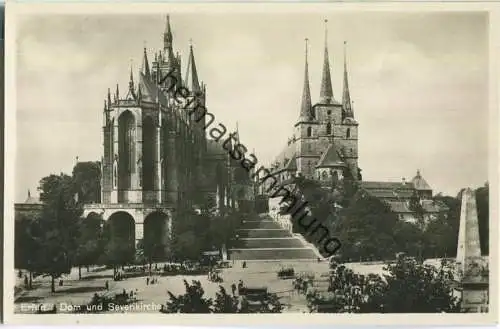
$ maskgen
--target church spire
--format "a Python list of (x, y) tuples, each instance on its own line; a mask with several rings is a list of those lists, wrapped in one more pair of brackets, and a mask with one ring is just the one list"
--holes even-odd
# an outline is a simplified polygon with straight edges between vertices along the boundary
[(334, 100), (331, 79), (329, 59), (328, 51), (327, 34), (328, 36), (327, 24), (328, 20), (325, 19), (325, 38), (324, 59), (322, 77), (321, 87), (320, 94), (320, 99), (322, 103), (330, 103)]
[(346, 117), (354, 118), (354, 114), (352, 109), (352, 105), (350, 95), (348, 82), (347, 61), (346, 51), (347, 43), (348, 42), (344, 41), (344, 75), (343, 88), (343, 92), (342, 103), (344, 111)]
[(120, 98), (119, 93), (119, 84), (116, 84), (115, 100), (115, 102), (118, 102), (119, 100), (119, 96)]
[(311, 105), (312, 107), (311, 99), (309, 79), (308, 68), (308, 40), (306, 37), (305, 42), (305, 62), (304, 83), (303, 90), (301, 107), (300, 114), (300, 121), (308, 121), (311, 116)]
[(108, 88), (107, 97), (107, 107), (109, 108), (111, 105), (111, 93), (110, 88)]
[(166, 17), (166, 23), (164, 35), (164, 52), (166, 57), (169, 62), (172, 62), (174, 58), (173, 51), (173, 38), (172, 31), (170, 23), (170, 18), (168, 14)]
[(129, 89), (126, 98), (128, 100), (135, 99), (135, 89), (134, 85), (133, 72), (132, 65), (131, 63), (130, 72)]
[(147, 55), (146, 47), (144, 47), (144, 51), (142, 67), (142, 72), (144, 76), (148, 79), (150, 79), (150, 69), (148, 60)]
[(190, 52), (187, 66), (187, 70), (185, 80), (186, 86), (193, 94), (197, 94), (201, 92), (201, 90), (197, 72), (194, 55), (192, 42), (190, 45)]
[(133, 73), (132, 64), (130, 67), (130, 74), (129, 85), (129, 89), (133, 90), (134, 84)]

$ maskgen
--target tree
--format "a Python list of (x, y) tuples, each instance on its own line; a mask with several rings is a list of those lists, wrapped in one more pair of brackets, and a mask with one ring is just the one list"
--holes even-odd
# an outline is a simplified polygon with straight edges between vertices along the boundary
[(436, 254), (443, 257), (455, 257), (457, 249), (459, 229), (460, 215), (461, 201), (459, 197), (441, 196), (434, 197), (434, 201), (445, 205), (449, 209), (445, 215), (440, 215), (437, 220), (430, 223), (429, 224), (425, 231), (429, 241), (435, 246)]
[(108, 222), (106, 222), (103, 227), (103, 231), (99, 249), (104, 251), (100, 261), (108, 265), (113, 266), (114, 271), (114, 275), (116, 275), (117, 269), (118, 267), (123, 266), (132, 262), (135, 260), (135, 241), (130, 241), (127, 239), (118, 235), (111, 237), (111, 224)]
[(191, 285), (184, 279), (184, 283), (186, 291), (184, 294), (176, 296), (169, 291), (168, 290), (169, 299), (167, 302), (166, 313), (211, 313), (212, 299), (204, 297), (204, 291), (201, 285), (200, 281), (195, 281), (193, 280)]
[(409, 201), (409, 208), (414, 214), (417, 221), (418, 226), (422, 229), (424, 229), (425, 225), (424, 224), (424, 217), (425, 211), (421, 204), (420, 203), (420, 199), (416, 191), (415, 190), (412, 196)]
[(234, 296), (227, 294), (227, 293), (224, 287), (220, 286), (219, 288), (219, 292), (216, 293), (216, 298), (214, 302), (213, 309), (213, 313), (238, 313), (239, 310), (238, 305), (238, 298)]
[(424, 246), (428, 246), (427, 240), (425, 234), (417, 224), (407, 222), (403, 221), (399, 221), (395, 223), (393, 234), (397, 253), (398, 252), (403, 252), (407, 255), (413, 256), (424, 257), (429, 254), (428, 250), (424, 250)]
[(72, 175), (78, 197), (79, 202), (84, 203), (96, 203), (100, 202), (100, 193), (101, 185), (100, 187), (101, 173), (101, 166), (100, 162), (78, 162), (73, 169)]
[(40, 222), (40, 229), (41, 235), (40, 239), (41, 247), (38, 254), (39, 272), (51, 276), (51, 291), (55, 293), (55, 279), (66, 273), (70, 272), (77, 248), (78, 220), (83, 211), (81, 207), (74, 199), (75, 191), (72, 179), (69, 175), (61, 174), (59, 175), (51, 175), (41, 179), (39, 188), (40, 194), (40, 199), (43, 203), (43, 207)]
[(389, 271), (389, 275), (385, 275), (387, 286), (384, 293), (384, 300), (383, 311), (390, 313), (427, 313), (460, 312), (460, 303), (458, 298), (453, 296), (453, 283), (454, 279), (452, 269), (444, 260), (439, 268), (429, 265), (425, 265), (421, 262), (414, 259), (408, 258), (400, 257), (395, 264), (389, 264), (385, 269)]
[(183, 260), (198, 260), (206, 246), (205, 245), (206, 238), (210, 222), (206, 216), (197, 214), (193, 211), (185, 211), (179, 215), (183, 220), (174, 222), (173, 227), (173, 235), (171, 243), (172, 252), (176, 259)]
[(26, 288), (32, 289), (33, 272), (37, 270), (38, 255), (37, 255), (40, 250), (41, 244), (39, 240), (41, 233), (38, 228), (39, 220), (38, 218), (31, 218), (21, 214), (16, 213), (15, 224), (15, 236), (14, 240), (15, 246), (14, 248), (15, 256), (14, 260), (16, 269), (24, 269), (29, 272), (28, 279), (28, 287)]
[(342, 243), (342, 249), (341, 254), (344, 259), (374, 258), (381, 259), (388, 259), (392, 258), (397, 250), (393, 236), (394, 228), (398, 220), (397, 216), (391, 210), (388, 205), (378, 199), (360, 191), (352, 201), (349, 207), (343, 211), (339, 219), (334, 225), (337, 236)]
[(98, 262), (99, 255), (104, 252), (101, 241), (102, 237), (102, 228), (104, 224), (104, 221), (100, 215), (91, 215), (86, 218), (81, 218), (78, 225), (78, 239), (77, 237), (78, 244), (75, 262), (79, 268), (79, 279), (81, 279), (81, 266), (87, 266), (95, 264)]
[(314, 292), (307, 296), (309, 309), (314, 312), (357, 313), (427, 313), (460, 312), (460, 304), (458, 298), (453, 296), (453, 276), (450, 268), (445, 262), (438, 268), (407, 257), (399, 257), (396, 263), (387, 265), (384, 269), (388, 272), (382, 276), (374, 274), (362, 275), (356, 273), (342, 265), (332, 264), (331, 269), (330, 285), (328, 294), (321, 294)]
[(225, 214), (212, 217), (207, 220), (209, 227), (207, 237), (206, 246), (209, 248), (215, 247), (220, 248), (224, 245), (229, 246), (236, 233), (237, 229), (241, 226), (242, 222), (242, 214), (236, 211), (232, 211)]

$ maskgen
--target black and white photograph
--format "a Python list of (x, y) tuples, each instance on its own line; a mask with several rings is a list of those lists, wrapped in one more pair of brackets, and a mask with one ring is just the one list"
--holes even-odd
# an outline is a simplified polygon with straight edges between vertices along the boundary
[(115, 315), (109, 323), (123, 323), (125, 313), (166, 320), (171, 313), (208, 314), (239, 314), (234, 323), (248, 323), (244, 315), (289, 313), (306, 319), (320, 313), (349, 315), (434, 314), (477, 313), (470, 319), (491, 319), (497, 261), (488, 255), (497, 251), (498, 238), (490, 228), (490, 186), (496, 199), (497, 176), (490, 176), (497, 136), (493, 134), (491, 95), (490, 15), (485, 11), (399, 11), (335, 10), (324, 7), (307, 11), (286, 3), (271, 11), (248, 4), (245, 11), (227, 3), (212, 11), (191, 5), (125, 6), (118, 3), (98, 8), (53, 4), (41, 12), (22, 5), (7, 7), (7, 35), (11, 44), (7, 92), (12, 120), (6, 131), (7, 151), (13, 157), (6, 184), (6, 221), (5, 306), (15, 319), (65, 317), (71, 322), (100, 314)]

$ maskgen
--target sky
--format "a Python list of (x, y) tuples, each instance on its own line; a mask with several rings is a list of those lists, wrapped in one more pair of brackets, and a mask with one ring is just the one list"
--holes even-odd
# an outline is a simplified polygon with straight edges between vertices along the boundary
[[(309, 39), (309, 69), (313, 104), (318, 101), (323, 59), (325, 19), (328, 19), (328, 43), (334, 95), (339, 100), (342, 94), (343, 43), (346, 39), (350, 89), (356, 119), (359, 123), (359, 164), (365, 180), (396, 181), (413, 178), (418, 168), (435, 191), (455, 196), (460, 188), (482, 186), (488, 177), (488, 18), (482, 13), (395, 13), (382, 12), (283, 13), (198, 14), (178, 13), (171, 15), (175, 50), (181, 52), (183, 71), (186, 66), (190, 39), (192, 39), (199, 77), (207, 86), (207, 109), (216, 116), (216, 121), (234, 129), (237, 122), (242, 143), (250, 150), (254, 149), (261, 164), (269, 164), (287, 143), (299, 114), (303, 83), (305, 38)], [(15, 202), (24, 202), (29, 188), (34, 195), (41, 177), (54, 173), (70, 173), (77, 157), (82, 161), (99, 161), (102, 153), (102, 110), (108, 87), (114, 91), (118, 82), (123, 97), (127, 89), (131, 65), (135, 74), (140, 68), (144, 46), (152, 60), (154, 50), (162, 48), (166, 12), (152, 15), (54, 15), (24, 16), (17, 24), (16, 81), (17, 85)]]

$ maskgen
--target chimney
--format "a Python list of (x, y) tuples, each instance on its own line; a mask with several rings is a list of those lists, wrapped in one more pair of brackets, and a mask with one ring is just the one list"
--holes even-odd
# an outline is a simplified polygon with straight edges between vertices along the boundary
[(402, 181), (402, 185), (406, 185), (406, 180), (403, 176)]

